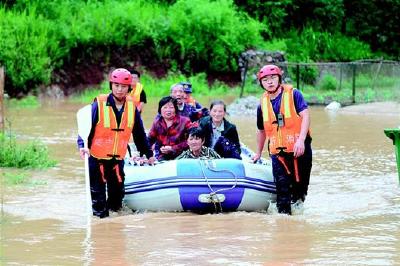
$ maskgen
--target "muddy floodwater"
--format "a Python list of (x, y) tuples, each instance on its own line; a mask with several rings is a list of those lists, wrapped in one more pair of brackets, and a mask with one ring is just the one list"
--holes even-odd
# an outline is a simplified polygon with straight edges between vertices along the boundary
[[(6, 114), (13, 130), (21, 140), (39, 139), (49, 146), (51, 156), (58, 161), (57, 166), (51, 169), (28, 171), (33, 181), (29, 185), (1, 186), (1, 234), (0, 265), (295, 265), (299, 264), (324, 265), (400, 265), (400, 190), (393, 145), (383, 132), (384, 128), (398, 127), (400, 123), (400, 108), (398, 104), (382, 104), (373, 109), (371, 105), (334, 112), (325, 111), (323, 107), (311, 107), (313, 159), (313, 166), (308, 196), (305, 203), (303, 213), (292, 217), (276, 214), (238, 212), (209, 215), (200, 215), (189, 213), (146, 213), (134, 214), (128, 211), (103, 219), (93, 219), (88, 225), (85, 204), (84, 164), (78, 155), (76, 147), (76, 112), (82, 105), (65, 101), (47, 101), (38, 109), (7, 110)], [(237, 125), (241, 141), (255, 149), (256, 117), (227, 117)], [(155, 104), (149, 104), (143, 112), (146, 129), (150, 126), (156, 110)], [(0, 172), (12, 173), (16, 170), (2, 168)]]

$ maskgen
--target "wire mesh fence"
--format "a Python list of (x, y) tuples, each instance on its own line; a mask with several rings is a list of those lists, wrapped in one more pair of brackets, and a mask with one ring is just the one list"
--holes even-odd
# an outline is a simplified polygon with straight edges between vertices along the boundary
[(257, 71), (265, 64), (275, 64), (281, 67), (284, 72), (284, 83), (290, 83), (295, 87), (300, 89), (308, 102), (314, 104), (328, 104), (333, 101), (337, 101), (344, 105), (356, 103), (362, 103), (378, 101), (400, 101), (400, 62), (384, 60), (363, 60), (351, 62), (345, 62), (303, 63), (295, 63), (278, 60), (270, 60), (266, 62), (262, 60), (251, 61), (242, 63), (247, 69), (242, 68), (242, 90), (241, 95), (259, 93), (260, 88), (256, 75)]

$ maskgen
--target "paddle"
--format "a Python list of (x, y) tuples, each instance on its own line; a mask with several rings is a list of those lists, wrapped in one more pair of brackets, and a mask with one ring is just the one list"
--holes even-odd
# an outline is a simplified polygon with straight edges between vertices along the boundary
[[(84, 148), (88, 149), (88, 138), (91, 130), (92, 124), (92, 122), (91, 105), (87, 105), (79, 110), (78, 110), (77, 114), (78, 132), (79, 136), (83, 139), (84, 143)], [(90, 218), (92, 214), (91, 200), (90, 187), (89, 171), (88, 162), (88, 155), (89, 154), (85, 153), (85, 181), (86, 201), (87, 213)]]
[[(85, 265), (90, 265), (92, 251), (90, 237), (91, 239), (91, 225), (92, 211), (91, 202), (90, 185), (89, 172), (88, 159), (88, 155), (89, 154), (85, 153), (85, 182), (86, 200), (87, 218), (86, 237), (84, 241), (85, 249), (84, 259), (86, 260)], [(92, 120), (91, 105), (87, 105), (79, 110), (78, 109), (77, 116), (78, 132), (79, 136), (83, 139), (84, 143), (84, 148), (88, 148), (88, 138), (91, 130), (92, 124)]]

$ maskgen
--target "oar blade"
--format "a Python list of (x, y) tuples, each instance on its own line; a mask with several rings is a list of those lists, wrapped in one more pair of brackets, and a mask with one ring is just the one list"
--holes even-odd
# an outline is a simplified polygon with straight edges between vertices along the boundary
[(77, 114), (78, 132), (79, 136), (86, 142), (90, 133), (92, 125), (92, 116), (91, 105), (87, 105), (82, 108), (78, 110)]

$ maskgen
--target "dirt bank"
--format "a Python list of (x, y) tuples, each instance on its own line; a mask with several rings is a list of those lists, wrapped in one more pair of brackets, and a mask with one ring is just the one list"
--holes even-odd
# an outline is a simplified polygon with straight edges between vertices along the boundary
[[(90, 86), (94, 86), (99, 84), (105, 79), (111, 68), (122, 67), (129, 69), (136, 69), (142, 72), (145, 70), (154, 77), (159, 78), (166, 76), (171, 69), (171, 61), (167, 59), (159, 58), (156, 54), (155, 48), (150, 44), (145, 44), (140, 48), (102, 46), (88, 47), (77, 47), (71, 50), (69, 57), (63, 61), (63, 64), (53, 72), (51, 80), (51, 85), (47, 86), (45, 90), (53, 90), (56, 86), (62, 91), (65, 96), (82, 90)], [(207, 72), (208, 80), (210, 84), (217, 80), (221, 81), (231, 86), (234, 86), (240, 83), (240, 72), (239, 71), (226, 73), (212, 72)], [(200, 65), (192, 66), (191, 73), (206, 72)], [(178, 70), (187, 75), (191, 74), (182, 70), (185, 68), (178, 63)]]

